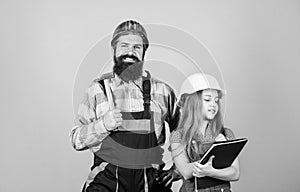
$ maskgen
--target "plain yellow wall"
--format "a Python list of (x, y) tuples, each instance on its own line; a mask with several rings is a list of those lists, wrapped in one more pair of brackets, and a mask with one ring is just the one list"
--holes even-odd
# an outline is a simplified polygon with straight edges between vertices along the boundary
[[(210, 71), (220, 76), (227, 91), (225, 125), (233, 129), (238, 137), (248, 137), (249, 141), (240, 157), (241, 171), (240, 181), (233, 183), (233, 191), (273, 191), (278, 192), (285, 191), (296, 192), (300, 190), (298, 172), (300, 168), (300, 149), (298, 122), (300, 92), (299, 87), (300, 37), (300, 2), (295, 0), (235, 0), (219, 1), (215, 0), (199, 1), (127, 1), (57, 0), (47, 1), (32, 0), (26, 1), (16, 0), (0, 2), (0, 40), (1, 126), (0, 191), (6, 192), (35, 191), (80, 191), (93, 160), (90, 152), (75, 152), (72, 148), (69, 139), (69, 132), (74, 123), (73, 107), (77, 104), (89, 82), (97, 76), (104, 65), (100, 63), (84, 82), (76, 82), (79, 74), (91, 73), (84, 65), (88, 58), (97, 58), (97, 53), (93, 53), (101, 41), (101, 45), (121, 21), (131, 18), (146, 24), (157, 24), (175, 27), (189, 34), (203, 44), (213, 56), (218, 66), (217, 71)], [(155, 62), (147, 68), (151, 68), (158, 77), (170, 82), (176, 89), (179, 82), (174, 74), (182, 75), (175, 65), (166, 63), (163, 67), (171, 67), (170, 71), (163, 73), (153, 66), (163, 61)], [(172, 54), (180, 60), (187, 61), (177, 52), (168, 53), (169, 49), (152, 46), (153, 50), (147, 54), (146, 59), (152, 60), (160, 54)], [(174, 42), (179, 41), (173, 33)], [(187, 45), (182, 41), (182, 50)], [(111, 49), (107, 43), (108, 54)]]

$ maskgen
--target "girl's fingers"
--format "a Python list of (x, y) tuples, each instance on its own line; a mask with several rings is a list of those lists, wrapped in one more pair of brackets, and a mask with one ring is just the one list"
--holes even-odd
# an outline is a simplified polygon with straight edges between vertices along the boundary
[(195, 162), (194, 165), (194, 167), (198, 167), (196, 168), (200, 169), (204, 166), (198, 162)]

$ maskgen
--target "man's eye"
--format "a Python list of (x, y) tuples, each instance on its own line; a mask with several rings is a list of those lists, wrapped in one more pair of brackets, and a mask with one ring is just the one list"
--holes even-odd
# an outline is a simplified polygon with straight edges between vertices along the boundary
[(209, 102), (211, 100), (209, 99), (204, 99), (204, 101)]
[(141, 46), (135, 46), (136, 51), (137, 50), (140, 50), (141, 48)]

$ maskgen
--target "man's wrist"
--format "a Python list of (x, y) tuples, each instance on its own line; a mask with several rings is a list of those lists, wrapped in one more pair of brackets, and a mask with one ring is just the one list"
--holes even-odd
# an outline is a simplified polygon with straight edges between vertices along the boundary
[(104, 122), (103, 117), (104, 116), (100, 117), (100, 118), (97, 123), (99, 125), (95, 125), (96, 127), (95, 128), (98, 133), (108, 133), (112, 132), (108, 129), (107, 128)]
[(103, 116), (102, 118), (103, 126), (108, 133), (112, 132), (110, 131), (112, 130), (109, 130), (105, 124)]

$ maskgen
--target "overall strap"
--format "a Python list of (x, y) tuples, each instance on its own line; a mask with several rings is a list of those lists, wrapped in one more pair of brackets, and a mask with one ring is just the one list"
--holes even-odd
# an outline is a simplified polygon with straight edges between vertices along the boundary
[(150, 117), (150, 103), (151, 97), (150, 93), (151, 89), (150, 79), (147, 79), (143, 81), (143, 98), (144, 104), (143, 102), (144, 110), (144, 114), (146, 117)]
[(113, 77), (115, 76), (113, 72), (109, 72), (109, 73), (102, 74), (99, 78), (95, 79), (94, 82), (98, 82), (103, 88), (104, 95), (107, 96), (107, 93), (106, 92), (104, 80), (107, 79), (115, 78)]
[[(151, 115), (150, 104), (151, 98), (150, 91), (151, 93), (151, 88), (150, 77), (151, 77), (148, 71), (146, 71), (147, 75), (146, 77), (142, 76), (143, 80), (142, 88), (143, 98), (144, 104), (143, 102), (144, 110), (144, 115), (143, 115), (145, 119), (150, 119)], [(100, 79), (99, 81), (98, 79), (98, 83), (102, 86), (103, 90), (105, 96), (107, 96), (106, 90), (105, 87), (104, 79)]]
[(103, 88), (104, 95), (107, 97), (107, 95), (105, 87), (104, 79), (102, 79), (98, 81)]

